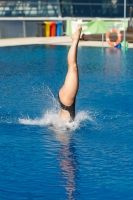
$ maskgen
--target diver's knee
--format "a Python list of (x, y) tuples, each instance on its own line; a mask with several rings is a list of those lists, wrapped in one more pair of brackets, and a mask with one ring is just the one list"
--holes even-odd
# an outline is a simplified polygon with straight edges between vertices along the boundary
[(69, 65), (69, 68), (75, 72), (79, 71), (78, 70), (78, 68), (76, 64), (73, 64)]

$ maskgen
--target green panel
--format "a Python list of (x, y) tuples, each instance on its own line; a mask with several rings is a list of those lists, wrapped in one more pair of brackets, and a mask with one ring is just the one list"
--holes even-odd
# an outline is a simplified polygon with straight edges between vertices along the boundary
[[(123, 28), (124, 24), (123, 24), (124, 22), (122, 20), (114, 21), (113, 20), (111, 21), (93, 20), (89, 22), (82, 22), (84, 23), (79, 22), (80, 25), (81, 23), (82, 27), (82, 35), (83, 33), (85, 34), (89, 34), (87, 33), (94, 34), (100, 34), (108, 32), (109, 29), (113, 27), (116, 27), (118, 29)], [(71, 35), (72, 33), (72, 24), (70, 23), (72, 23), (69, 19), (67, 22), (66, 31), (66, 35)], [(125, 25), (127, 29), (128, 24), (128, 20), (126, 20), (126, 24)], [(76, 23), (78, 24), (78, 22)]]

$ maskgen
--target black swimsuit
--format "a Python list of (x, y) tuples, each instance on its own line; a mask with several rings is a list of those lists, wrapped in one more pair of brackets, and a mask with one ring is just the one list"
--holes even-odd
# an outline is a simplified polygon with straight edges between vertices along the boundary
[(58, 93), (58, 98), (60, 105), (62, 109), (68, 111), (70, 115), (70, 119), (71, 117), (70, 121), (73, 121), (75, 116), (75, 98), (74, 101), (71, 106), (65, 106), (61, 101), (59, 97), (59, 95)]

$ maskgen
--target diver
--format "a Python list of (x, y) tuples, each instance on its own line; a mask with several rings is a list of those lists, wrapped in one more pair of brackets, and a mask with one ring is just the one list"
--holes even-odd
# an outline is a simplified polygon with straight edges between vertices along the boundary
[(79, 79), (77, 61), (77, 53), (78, 45), (82, 28), (79, 24), (75, 32), (71, 35), (72, 42), (71, 46), (69, 50), (67, 59), (68, 61), (68, 69), (64, 83), (60, 90), (59, 89), (58, 97), (61, 108), (60, 112), (60, 116), (63, 121), (70, 122), (68, 121), (73, 121), (75, 117), (75, 107), (76, 95), (78, 90), (79, 84)]

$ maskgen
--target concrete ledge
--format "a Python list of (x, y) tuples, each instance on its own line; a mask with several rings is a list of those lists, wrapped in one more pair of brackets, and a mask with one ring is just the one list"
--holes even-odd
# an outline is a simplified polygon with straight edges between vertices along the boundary
[[(71, 45), (71, 37), (69, 36), (61, 36), (59, 37), (40, 37), (24, 38), (20, 38), (4, 39), (0, 39), (0, 47), (9, 46), (27, 45), (39, 44), (43, 44), (58, 45)], [(100, 47), (110, 47), (107, 42), (103, 42), (103, 44), (102, 45), (102, 41), (80, 41), (79, 44), (79, 46), (83, 46)], [(129, 43), (129, 47), (127, 48), (133, 48), (133, 43)]]

